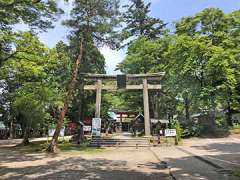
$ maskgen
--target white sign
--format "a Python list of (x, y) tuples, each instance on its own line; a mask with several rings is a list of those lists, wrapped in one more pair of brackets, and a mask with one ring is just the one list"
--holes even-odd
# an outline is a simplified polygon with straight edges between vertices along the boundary
[(163, 124), (168, 124), (169, 122), (169, 120), (161, 119), (151, 119), (151, 123), (158, 123), (159, 122)]
[(83, 131), (87, 132), (91, 131), (91, 126), (83, 126)]
[(177, 134), (176, 133), (176, 129), (165, 129), (165, 136), (176, 136)]
[[(55, 129), (49, 129), (48, 132), (48, 136), (52, 137), (54, 135)], [(64, 137), (64, 134), (65, 128), (62, 128), (60, 131), (60, 136)]]
[(101, 136), (101, 118), (93, 118), (92, 121), (92, 136)]

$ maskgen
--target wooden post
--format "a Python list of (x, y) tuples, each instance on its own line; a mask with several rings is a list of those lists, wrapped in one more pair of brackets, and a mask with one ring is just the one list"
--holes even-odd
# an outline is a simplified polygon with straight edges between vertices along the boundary
[(96, 118), (100, 118), (101, 106), (101, 99), (102, 85), (102, 80), (100, 79), (98, 79), (96, 85), (96, 105), (95, 116)]
[(120, 121), (119, 128), (119, 132), (122, 133), (122, 116), (123, 114), (121, 112), (120, 117)]
[(149, 136), (151, 135), (150, 128), (150, 121), (149, 108), (149, 104), (148, 89), (147, 78), (144, 78), (143, 81), (143, 92), (144, 108), (144, 118), (145, 132), (145, 136)]

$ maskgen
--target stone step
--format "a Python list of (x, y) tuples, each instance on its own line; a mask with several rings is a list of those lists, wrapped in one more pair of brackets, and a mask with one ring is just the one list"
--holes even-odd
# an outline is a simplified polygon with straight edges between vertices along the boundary
[(106, 145), (104, 144), (111, 145), (118, 145), (123, 144), (134, 145), (138, 144), (139, 145), (149, 145), (149, 143), (140, 143), (136, 142), (128, 143), (130, 142), (123, 143), (115, 142), (117, 143), (109, 142), (101, 142), (103, 143), (95, 142), (90, 142), (90, 144), (101, 144)]
[(148, 142), (148, 140), (132, 140), (118, 139), (107, 139), (109, 140), (103, 139), (93, 139), (90, 141), (105, 141), (118, 142), (137, 142), (135, 141), (142, 142)]
[(114, 144), (115, 145), (109, 144), (100, 144), (102, 145), (98, 144), (91, 144), (88, 146), (93, 147), (150, 147), (150, 145), (149, 144), (141, 145), (135, 145), (137, 144), (133, 145), (135, 144), (130, 145), (126, 144), (118, 144), (120, 145)]
[(148, 141), (148, 139), (146, 138), (128, 138), (130, 139), (126, 138), (122, 139), (106, 138), (94, 138), (91, 140), (105, 140), (120, 141)]
[(150, 146), (149, 142), (147, 138), (126, 138), (122, 139), (104, 138), (93, 138), (90, 143), (90, 146), (95, 147), (148, 147)]
[(97, 140), (96, 142), (96, 140), (92, 140), (91, 142), (102, 143), (106, 143), (104, 142), (109, 143), (150, 143), (147, 141), (108, 141), (104, 140), (106, 141), (101, 140)]

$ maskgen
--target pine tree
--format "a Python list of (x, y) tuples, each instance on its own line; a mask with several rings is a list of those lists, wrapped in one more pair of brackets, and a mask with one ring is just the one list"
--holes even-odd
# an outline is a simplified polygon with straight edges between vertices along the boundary
[(89, 44), (101, 45), (105, 44), (113, 47), (115, 43), (114, 42), (114, 38), (115, 34), (114, 27), (118, 26), (119, 6), (119, 0), (74, 0), (74, 7), (71, 12), (71, 20), (66, 20), (63, 24), (73, 29), (69, 38), (75, 38), (77, 37), (79, 41), (78, 45), (79, 49), (76, 58), (75, 64), (73, 68), (72, 78), (69, 84), (67, 93), (62, 111), (60, 112), (60, 116), (56, 126), (56, 129), (52, 140), (47, 150), (49, 152), (57, 152), (57, 142), (61, 127), (64, 121), (65, 114), (68, 110), (69, 104), (72, 102), (75, 91), (76, 83), (77, 85), (79, 71), (85, 51), (89, 51), (87, 48)]
[(125, 40), (131, 37), (142, 36), (149, 37), (147, 38), (153, 39), (162, 35), (166, 32), (165, 26), (167, 25), (163, 23), (163, 21), (157, 18), (150, 17), (149, 15), (151, 3), (149, 3), (145, 5), (143, 0), (131, 0), (132, 4), (130, 5), (126, 5), (123, 7), (127, 8), (125, 12), (124, 14), (123, 12), (123, 20), (125, 24), (126, 22), (126, 26), (123, 30), (122, 35), (122, 40)]
[(55, 0), (48, 0), (44, 1), (38, 0), (0, 0), (0, 5), (1, 9), (0, 14), (0, 67), (3, 62), (7, 60), (16, 54), (16, 52), (12, 53), (12, 43), (14, 40), (13, 25), (20, 23), (27, 25), (33, 30), (40, 30), (45, 31), (49, 28), (53, 28), (52, 21), (56, 19), (56, 15), (60, 15), (63, 11), (62, 9), (58, 8)]

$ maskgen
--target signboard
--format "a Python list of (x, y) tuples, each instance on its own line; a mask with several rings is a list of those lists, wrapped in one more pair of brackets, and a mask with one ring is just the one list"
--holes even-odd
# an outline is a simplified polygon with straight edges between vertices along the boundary
[(5, 130), (6, 128), (6, 126), (5, 126), (3, 121), (0, 121), (0, 129), (1, 129)]
[(118, 89), (125, 89), (126, 87), (126, 75), (124, 74), (120, 74), (122, 75), (117, 75), (117, 85)]
[(161, 119), (151, 119), (151, 123), (154, 123), (155, 124), (159, 122), (163, 124), (168, 124), (169, 122), (169, 120)]
[(171, 137), (172, 135), (172, 137), (178, 135), (176, 133), (176, 129), (165, 129), (165, 136)]
[(101, 118), (93, 118), (92, 121), (92, 136), (100, 136), (101, 134)]
[[(48, 136), (52, 137), (54, 135), (55, 129), (49, 129), (48, 132)], [(60, 136), (64, 137), (64, 134), (65, 128), (62, 128), (60, 131)]]
[(86, 132), (90, 132), (91, 130), (91, 126), (83, 126), (83, 131)]

